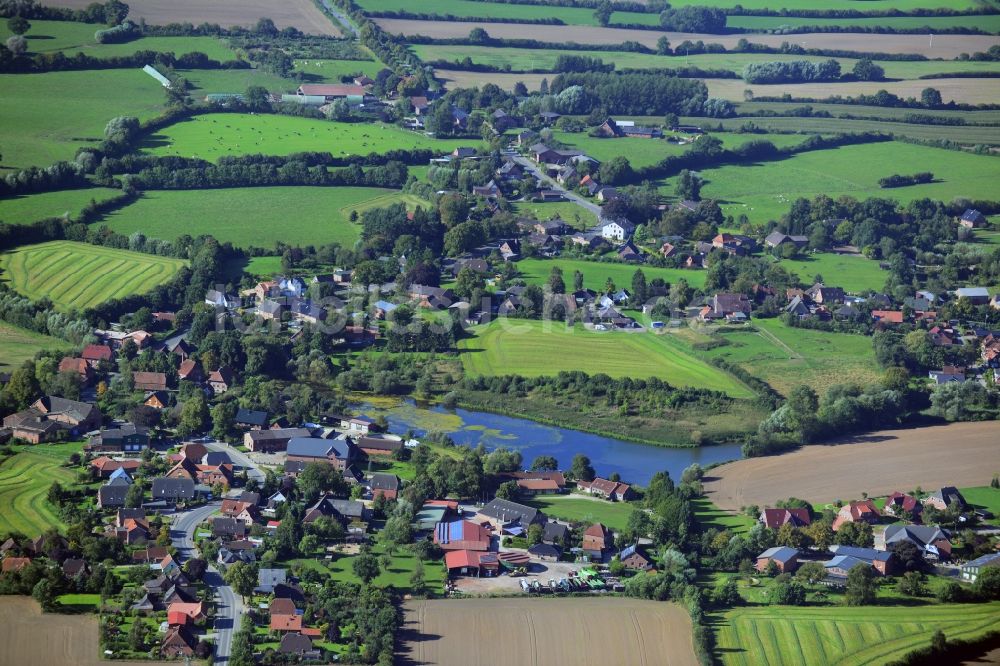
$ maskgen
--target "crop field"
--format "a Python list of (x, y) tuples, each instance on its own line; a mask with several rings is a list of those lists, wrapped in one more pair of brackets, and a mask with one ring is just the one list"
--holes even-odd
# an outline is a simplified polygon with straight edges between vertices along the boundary
[(782, 259), (779, 264), (789, 271), (796, 274), (803, 283), (813, 284), (815, 275), (823, 276), (827, 283), (839, 286), (851, 293), (860, 293), (866, 291), (878, 291), (884, 288), (888, 273), (880, 268), (879, 262), (862, 256), (840, 255), (829, 253), (817, 253), (808, 255), (801, 259)]
[(681, 348), (652, 333), (594, 332), (580, 327), (568, 328), (563, 323), (526, 320), (501, 319), (488, 325), (471, 329), (476, 337), (461, 339), (459, 346), (464, 369), (470, 375), (497, 375), (548, 376), (563, 371), (581, 371), (591, 374), (603, 373), (613, 377), (656, 377), (675, 386), (685, 386), (722, 391), (736, 397), (749, 397), (753, 394), (727, 374), (688, 354)]
[[(558, 266), (563, 272), (563, 277), (568, 290), (572, 289), (574, 272), (578, 270), (584, 274), (584, 287), (603, 293), (607, 279), (610, 277), (617, 287), (631, 289), (632, 276), (638, 267), (620, 263), (607, 263), (573, 259), (561, 259), (524, 259), (517, 262), (517, 267), (522, 278), (528, 283), (542, 285), (547, 281), (553, 267)], [(699, 288), (703, 286), (705, 281), (705, 271), (663, 268), (641, 266), (648, 282), (658, 277), (671, 284), (685, 278), (692, 287)]]
[[(332, 21), (310, 0), (288, 0), (278, 3), (267, 0), (215, 0), (208, 2), (201, 0), (172, 0), (168, 3), (157, 0), (133, 0), (127, 4), (130, 8), (129, 17), (133, 20), (145, 19), (148, 24), (157, 25), (187, 22), (196, 25), (204, 23), (215, 23), (223, 27), (242, 26), (252, 26), (262, 17), (271, 18), (278, 28), (295, 27), (305, 33), (339, 36), (340, 32)], [(90, 4), (90, 0), (51, 0), (48, 5), (81, 9)]]
[(0, 322), (0, 372), (7, 373), (18, 367), (26, 360), (32, 359), (37, 352), (47, 350), (57, 350), (68, 349), (70, 346), (66, 341)]
[(0, 277), (18, 292), (32, 299), (49, 298), (57, 308), (67, 310), (75, 308), (84, 309), (114, 298), (145, 292), (169, 280), (184, 264), (183, 260), (156, 256), (69, 241), (54, 241), (39, 244), (19, 247), (0, 255)]
[(886, 82), (839, 82), (772, 84), (748, 84), (741, 80), (727, 79), (707, 79), (709, 96), (737, 101), (744, 99), (744, 91), (750, 89), (755, 97), (780, 97), (788, 95), (794, 98), (824, 99), (830, 97), (852, 97), (862, 94), (871, 95), (883, 89), (902, 98), (912, 97), (919, 99), (923, 89), (930, 87), (938, 89), (945, 103), (950, 101), (972, 104), (989, 104), (1000, 98), (1000, 78), (941, 78)]
[(830, 26), (847, 26), (865, 28), (882, 26), (908, 30), (928, 28), (930, 32), (936, 33), (943, 29), (958, 27), (976, 28), (994, 34), (1000, 31), (1000, 15), (971, 15), (965, 16), (917, 17), (904, 16), (867, 18), (821, 18), (786, 16), (728, 16), (726, 28), (758, 32), (771, 31), (779, 31), (783, 28), (807, 26), (825, 27)]
[[(712, 126), (719, 125), (735, 132), (750, 122), (759, 129), (779, 132), (826, 133), (877, 132), (890, 133), (896, 136), (928, 141), (944, 139), (965, 145), (985, 144), (994, 145), (1000, 144), (1000, 126), (954, 125), (934, 125), (886, 121), (837, 118), (787, 117), (743, 117), (711, 120)], [(684, 117), (681, 122), (705, 123), (705, 118)], [(772, 141), (780, 135), (770, 135), (764, 138)], [(747, 134), (746, 141), (761, 136)], [(715, 134), (721, 138), (726, 135)]]
[(285, 155), (298, 152), (329, 150), (335, 157), (381, 153), (397, 149), (432, 149), (447, 153), (459, 146), (474, 145), (479, 142), (467, 140), (436, 140), (421, 134), (381, 124), (342, 123), (287, 116), (269, 115), (211, 114), (192, 118), (168, 127), (149, 138), (144, 146), (145, 152), (157, 155), (174, 155), (214, 160), (224, 155), (240, 155), (250, 153)]
[[(914, 199), (926, 197), (949, 201), (956, 197), (987, 199), (994, 195), (1000, 175), (1000, 161), (992, 157), (899, 142), (882, 142), (800, 153), (789, 158), (770, 162), (725, 166), (700, 172), (707, 181), (701, 193), (702, 198), (719, 200), (728, 215), (746, 214), (753, 222), (762, 223), (785, 214), (795, 198), (825, 194), (834, 198), (845, 195), (861, 199), (875, 196), (894, 199), (904, 203)], [(897, 173), (926, 170), (934, 172), (935, 183), (890, 189), (879, 189), (878, 179)], [(662, 190), (669, 195), (674, 192), (673, 178)]]
[[(93, 70), (31, 74), (0, 74), (0, 119), (0, 143), (3, 147), (1, 168), (24, 168), (30, 166), (46, 166), (56, 161), (72, 159), (79, 147), (101, 141), (107, 121), (117, 115), (129, 115), (144, 119), (158, 115), (165, 101), (164, 89), (153, 79), (139, 69)], [(39, 90), (59, 90), (64, 99), (73, 99), (73, 104), (55, 103), (51, 97), (39, 94)]]
[(439, 666), (468, 666), (472, 664), (490, 664), (496, 666), (520, 666), (524, 664), (545, 664), (553, 666), (598, 666), (609, 663), (608, 655), (629, 655), (629, 663), (665, 666), (695, 666), (698, 662), (692, 648), (691, 623), (687, 613), (679, 604), (611, 597), (562, 599), (514, 597), (413, 601), (404, 602), (404, 617), (396, 662), (402, 664), (435, 664)]
[(820, 504), (859, 498), (866, 492), (873, 497), (886, 495), (896, 490), (907, 491), (919, 486), (925, 489), (945, 486), (970, 487), (987, 485), (997, 471), (996, 467), (983, 461), (996, 461), (996, 424), (992, 422), (969, 422), (918, 428), (880, 431), (834, 441), (825, 445), (810, 445), (783, 455), (740, 460), (712, 469), (705, 483), (706, 496), (721, 509), (735, 511), (752, 504), (765, 505), (792, 496)]
[(87, 189), (63, 190), (35, 194), (19, 195), (0, 200), (0, 221), (12, 224), (28, 223), (51, 217), (76, 216), (91, 200), (100, 201), (112, 198), (122, 192), (108, 188), (89, 188)]
[(523, 215), (534, 215), (537, 220), (546, 220), (558, 217), (562, 219), (568, 224), (577, 229), (583, 230), (594, 226), (597, 222), (597, 217), (590, 211), (572, 202), (567, 201), (545, 202), (520, 201), (512, 204), (516, 213)]
[(717, 644), (724, 665), (731, 666), (779, 666), (810, 663), (836, 665), (887, 663), (902, 658), (908, 651), (928, 645), (932, 632), (941, 629), (949, 639), (970, 639), (995, 629), (1000, 619), (1000, 602), (985, 604), (923, 605), (918, 608), (909, 605), (891, 606), (806, 608), (802, 607), (754, 607), (734, 609), (724, 614), (725, 622), (719, 622)]
[[(395, 203), (394, 191), (389, 189), (353, 187), (261, 187), (178, 191), (148, 191), (136, 203), (107, 215), (102, 223), (125, 235), (139, 230), (148, 235), (172, 240), (183, 234), (210, 234), (223, 242), (228, 241), (242, 247), (272, 247), (276, 241), (299, 244), (321, 244), (335, 242), (351, 247), (359, 237), (360, 226), (349, 221), (350, 210)], [(157, 220), (152, 228), (149, 220)]]
[(628, 519), (634, 508), (630, 504), (622, 502), (612, 502), (601, 499), (589, 497), (560, 495), (538, 496), (524, 500), (525, 503), (538, 509), (548, 516), (564, 520), (589, 524), (599, 522), (615, 530), (623, 530), (627, 528)]
[(65, 527), (55, 508), (47, 502), (46, 495), (53, 481), (58, 481), (67, 487), (75, 481), (75, 474), (69, 470), (61, 467), (59, 458), (36, 453), (30, 448), (6, 459), (0, 465), (0, 533), (15, 531), (30, 537), (38, 536), (48, 529)]
[(785, 395), (797, 384), (807, 384), (822, 395), (830, 385), (844, 383), (868, 384), (879, 378), (870, 337), (787, 327), (779, 319), (758, 319), (753, 321), (754, 330), (750, 329), (717, 333), (717, 338), (729, 343), (703, 353), (710, 358), (723, 358), (744, 368)]

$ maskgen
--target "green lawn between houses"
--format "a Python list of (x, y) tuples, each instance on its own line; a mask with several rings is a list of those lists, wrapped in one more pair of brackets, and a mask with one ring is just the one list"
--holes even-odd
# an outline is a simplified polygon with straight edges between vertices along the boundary
[(0, 322), (0, 372), (6, 373), (18, 367), (25, 361), (33, 358), (37, 352), (45, 350), (61, 350), (70, 348), (70, 344), (64, 340), (17, 327), (4, 322)]
[(532, 498), (523, 500), (524, 503), (538, 509), (550, 517), (578, 523), (591, 524), (599, 522), (616, 531), (626, 530), (629, 516), (636, 508), (631, 504), (623, 502), (612, 502), (601, 499), (570, 495), (539, 495)]
[[(391, 562), (388, 568), (383, 568), (379, 576), (374, 579), (373, 583), (380, 587), (392, 586), (405, 594), (410, 588), (410, 578), (415, 569), (417, 558), (406, 549), (400, 548), (391, 557)], [(332, 576), (333, 580), (357, 584), (361, 582), (352, 569), (352, 563), (356, 555), (334, 554), (331, 560), (303, 559), (290, 560), (287, 564), (312, 569), (322, 574)], [(443, 590), (446, 575), (441, 561), (423, 561), (427, 589), (435, 596), (440, 595)], [(381, 556), (385, 552), (381, 544), (374, 544), (371, 551), (375, 556)]]
[(858, 294), (869, 291), (882, 291), (889, 273), (879, 267), (879, 262), (862, 256), (840, 255), (829, 253), (814, 253), (798, 259), (783, 259), (778, 263), (790, 272), (796, 274), (802, 283), (812, 285), (816, 276), (822, 276), (825, 284), (841, 287), (849, 293)]
[(578, 270), (584, 274), (584, 287), (603, 293), (607, 278), (611, 278), (617, 288), (625, 288), (631, 291), (632, 277), (637, 268), (641, 268), (648, 283), (654, 279), (660, 278), (671, 284), (683, 279), (695, 288), (703, 288), (705, 281), (705, 271), (638, 266), (620, 263), (590, 261), (582, 259), (525, 259), (518, 261), (516, 265), (521, 277), (529, 284), (546, 284), (553, 267), (559, 267), (563, 273), (563, 278), (568, 291), (572, 291), (574, 272)]
[(741, 514), (736, 514), (721, 510), (706, 498), (692, 500), (692, 505), (694, 509), (694, 517), (702, 529), (711, 529), (726, 530), (735, 534), (742, 534), (748, 532), (757, 522), (754, 518)]

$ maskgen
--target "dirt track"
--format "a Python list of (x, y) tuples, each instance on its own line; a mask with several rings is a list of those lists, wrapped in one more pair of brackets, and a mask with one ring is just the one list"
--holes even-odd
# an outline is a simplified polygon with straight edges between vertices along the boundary
[(658, 38), (665, 35), (674, 47), (685, 40), (721, 44), (731, 50), (742, 37), (751, 42), (778, 47), (784, 42), (804, 44), (806, 48), (838, 49), (873, 52), (922, 54), (932, 58), (952, 59), (964, 52), (986, 51), (990, 46), (1000, 43), (1000, 37), (992, 35), (935, 35), (932, 48), (927, 35), (896, 35), (865, 33), (811, 33), (788, 35), (750, 34), (720, 35), (574, 26), (434, 21), (417, 21), (401, 19), (377, 19), (377, 24), (392, 34), (422, 35), (434, 38), (464, 38), (476, 27), (484, 28), (492, 37), (514, 39), (521, 38), (552, 42), (575, 42), (583, 44), (616, 44), (628, 41), (636, 41), (654, 49)]
[(747, 459), (726, 464), (707, 472), (705, 486), (708, 496), (719, 508), (732, 511), (751, 505), (771, 505), (777, 500), (792, 496), (821, 503), (859, 498), (864, 491), (873, 496), (888, 494), (895, 490), (909, 491), (919, 486), (926, 490), (947, 485), (962, 487), (987, 485), (1000, 468), (1000, 422), (977, 422), (913, 429), (880, 431), (828, 445), (812, 445), (784, 455)]
[(698, 663), (691, 644), (691, 624), (687, 613), (679, 605), (621, 598), (567, 599), (521, 597), (511, 598), (412, 601), (404, 604), (405, 618), (400, 651), (395, 663), (449, 666), (523, 666), (531, 664), (550, 666), (606, 666), (617, 663), (642, 664), (665, 666), (693, 666)]
[[(158, 25), (187, 22), (197, 25), (205, 22), (218, 24), (224, 27), (241, 26), (253, 26), (261, 16), (272, 19), (278, 28), (294, 27), (306, 33), (339, 36), (338, 28), (309, 0), (221, 0), (130, 0), (126, 3), (130, 8), (129, 17), (134, 20), (144, 17), (148, 24)], [(47, 0), (42, 4), (79, 9), (87, 6), (95, 0)]]
[(940, 90), (944, 102), (954, 101), (968, 104), (996, 103), (1000, 98), (1000, 78), (942, 78), (887, 82), (846, 82), (762, 85), (748, 84), (741, 80), (715, 79), (706, 80), (710, 96), (737, 101), (744, 101), (744, 90), (751, 89), (756, 97), (779, 97), (787, 93), (798, 98), (824, 98), (838, 95), (843, 97), (875, 93), (882, 89), (904, 98), (911, 97), (919, 99), (923, 89), (930, 87)]

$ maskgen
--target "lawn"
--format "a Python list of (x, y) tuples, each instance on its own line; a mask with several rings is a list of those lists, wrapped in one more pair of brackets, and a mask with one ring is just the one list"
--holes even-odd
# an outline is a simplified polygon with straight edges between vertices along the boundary
[(809, 664), (864, 664), (885, 663), (901, 658), (909, 651), (928, 644), (932, 633), (940, 628), (949, 639), (972, 638), (994, 629), (1000, 621), (1000, 602), (986, 604), (905, 606), (833, 607), (749, 607), (731, 610), (723, 616), (725, 621), (717, 626), (717, 650), (724, 665), (731, 666), (749, 665), (770, 666)]
[[(374, 579), (374, 584), (381, 587), (391, 585), (405, 594), (410, 589), (410, 578), (415, 569), (417, 559), (408, 550), (401, 548), (396, 551), (388, 568), (382, 568), (379, 576)], [(295, 560), (322, 573), (329, 573), (336, 581), (355, 583), (361, 583), (351, 568), (355, 555), (342, 555), (334, 554), (332, 561), (305, 560)], [(423, 561), (427, 589), (435, 596), (440, 595), (443, 590), (445, 574), (441, 561)], [(372, 546), (372, 553), (380, 557), (384, 552), (380, 543)]]
[(459, 343), (464, 370), (471, 375), (500, 375), (515, 374), (530, 377), (555, 375), (561, 371), (581, 371), (592, 375), (602, 373), (615, 378), (625, 377), (640, 378), (656, 377), (675, 386), (684, 386), (723, 391), (735, 397), (752, 397), (751, 393), (732, 377), (687, 353), (678, 345), (667, 340), (668, 336), (661, 336), (650, 333), (596, 332), (586, 330), (581, 326), (569, 328), (560, 322), (502, 319), (488, 325), (471, 329), (476, 337), (462, 339)]
[(121, 194), (120, 190), (99, 187), (84, 189), (62, 190), (42, 193), (14, 196), (10, 198), (0, 199), (0, 221), (12, 224), (24, 224), (51, 217), (75, 217), (83, 207), (93, 200), (102, 201)]
[(261, 86), (278, 93), (293, 93), (300, 83), (291, 79), (287, 79), (260, 69), (234, 69), (198, 70), (176, 69), (174, 73), (185, 78), (191, 86), (190, 94), (193, 99), (200, 101), (209, 93), (243, 93), (251, 86)]
[(0, 322), (0, 372), (6, 373), (19, 366), (25, 361), (33, 358), (38, 351), (48, 350), (67, 349), (71, 346), (66, 341), (17, 327), (4, 322)]
[(597, 224), (596, 215), (581, 206), (569, 201), (543, 202), (522, 201), (513, 203), (513, 210), (520, 215), (531, 215), (540, 220), (546, 220), (558, 217), (562, 219), (568, 224), (579, 230), (585, 230)]
[[(59, 517), (56, 508), (49, 504), (46, 498), (50, 486), (55, 480), (67, 487), (75, 481), (75, 474), (61, 465), (66, 457), (36, 453), (35, 449), (43, 450), (47, 445), (42, 444), (20, 452), (0, 462), (0, 532), (16, 531), (32, 538), (51, 528), (64, 528), (65, 524)], [(79, 444), (73, 449), (79, 452)]]
[(708, 499), (702, 498), (691, 501), (694, 508), (694, 517), (697, 523), (705, 530), (709, 529), (726, 530), (735, 534), (747, 533), (758, 522), (751, 517), (741, 514), (736, 514), (721, 510)]
[(308, 75), (310, 83), (340, 83), (343, 76), (353, 76), (360, 73), (374, 78), (383, 67), (380, 63), (373, 61), (335, 60), (304, 60), (294, 60), (294, 71)]
[[(102, 223), (125, 235), (139, 230), (149, 236), (172, 240), (183, 234), (210, 234), (222, 242), (229, 241), (238, 246), (272, 247), (276, 241), (295, 244), (322, 244), (334, 242), (351, 247), (359, 237), (360, 226), (349, 221), (350, 209), (363, 207), (373, 200), (393, 203), (396, 192), (387, 189), (352, 187), (261, 187), (176, 191), (148, 191), (138, 202), (107, 215)], [(251, 217), (254, 225), (246, 224)]]
[(540, 510), (548, 516), (568, 521), (587, 524), (599, 522), (616, 531), (626, 530), (630, 514), (635, 510), (634, 505), (622, 502), (611, 502), (606, 500), (568, 495), (542, 495), (529, 499), (525, 499), (524, 503)]
[[(882, 142), (807, 152), (774, 161), (725, 166), (701, 171), (706, 183), (701, 192), (702, 198), (719, 200), (728, 215), (746, 214), (755, 224), (780, 219), (797, 197), (811, 198), (821, 193), (835, 198), (845, 195), (860, 199), (879, 196), (904, 202), (925, 197), (949, 201), (957, 197), (988, 199), (994, 196), (1000, 175), (1000, 161), (992, 157), (899, 142)], [(915, 172), (928, 169), (936, 175), (933, 183), (887, 190), (879, 188), (878, 179), (894, 174)], [(673, 177), (662, 187), (665, 193), (673, 194), (675, 185)]]
[(996, 524), (1000, 524), (1000, 489), (996, 489), (988, 486), (966, 488), (960, 489), (968, 504), (976, 508), (988, 510), (994, 514), (994, 518), (986, 522)]
[(862, 256), (840, 255), (829, 253), (818, 253), (804, 256), (800, 259), (782, 259), (779, 264), (790, 272), (798, 275), (800, 282), (812, 285), (817, 275), (822, 276), (827, 284), (838, 286), (851, 293), (860, 293), (868, 291), (878, 291), (884, 288), (888, 273), (879, 267), (879, 262)]
[(214, 160), (224, 155), (240, 155), (250, 153), (282, 155), (306, 151), (330, 151), (336, 157), (387, 152), (391, 150), (432, 149), (447, 153), (456, 147), (473, 145), (479, 142), (464, 140), (435, 140), (424, 135), (383, 124), (344, 123), (287, 116), (272, 115), (213, 114), (198, 116), (175, 124), (150, 137), (144, 145), (145, 152), (157, 155), (176, 155)]
[(18, 292), (32, 299), (49, 298), (58, 309), (84, 309), (111, 299), (145, 292), (171, 279), (185, 262), (179, 259), (151, 255), (69, 241), (54, 241), (35, 245), (23, 246), (0, 255), (0, 269), (3, 278)]
[(654, 279), (660, 278), (671, 284), (685, 278), (693, 288), (701, 288), (705, 282), (705, 271), (627, 265), (622, 263), (599, 262), (576, 259), (524, 259), (517, 262), (517, 267), (522, 278), (528, 283), (541, 285), (546, 283), (553, 267), (558, 266), (561, 270), (568, 290), (572, 290), (574, 273), (579, 270), (584, 276), (584, 287), (603, 293), (607, 279), (610, 277), (617, 287), (631, 289), (632, 277), (638, 267), (642, 269), (648, 283)]

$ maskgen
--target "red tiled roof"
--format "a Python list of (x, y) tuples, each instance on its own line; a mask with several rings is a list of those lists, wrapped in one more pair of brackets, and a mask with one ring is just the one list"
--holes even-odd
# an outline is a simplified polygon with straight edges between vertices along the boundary
[(91, 344), (86, 346), (81, 353), (81, 358), (88, 360), (110, 360), (112, 357), (112, 351), (110, 347), (106, 345)]
[(527, 490), (537, 491), (544, 490), (558, 490), (560, 487), (556, 481), (549, 479), (520, 479), (516, 482), (518, 487)]
[(272, 614), (270, 618), (270, 630), (275, 631), (301, 631), (302, 627), (303, 616), (297, 615)]

